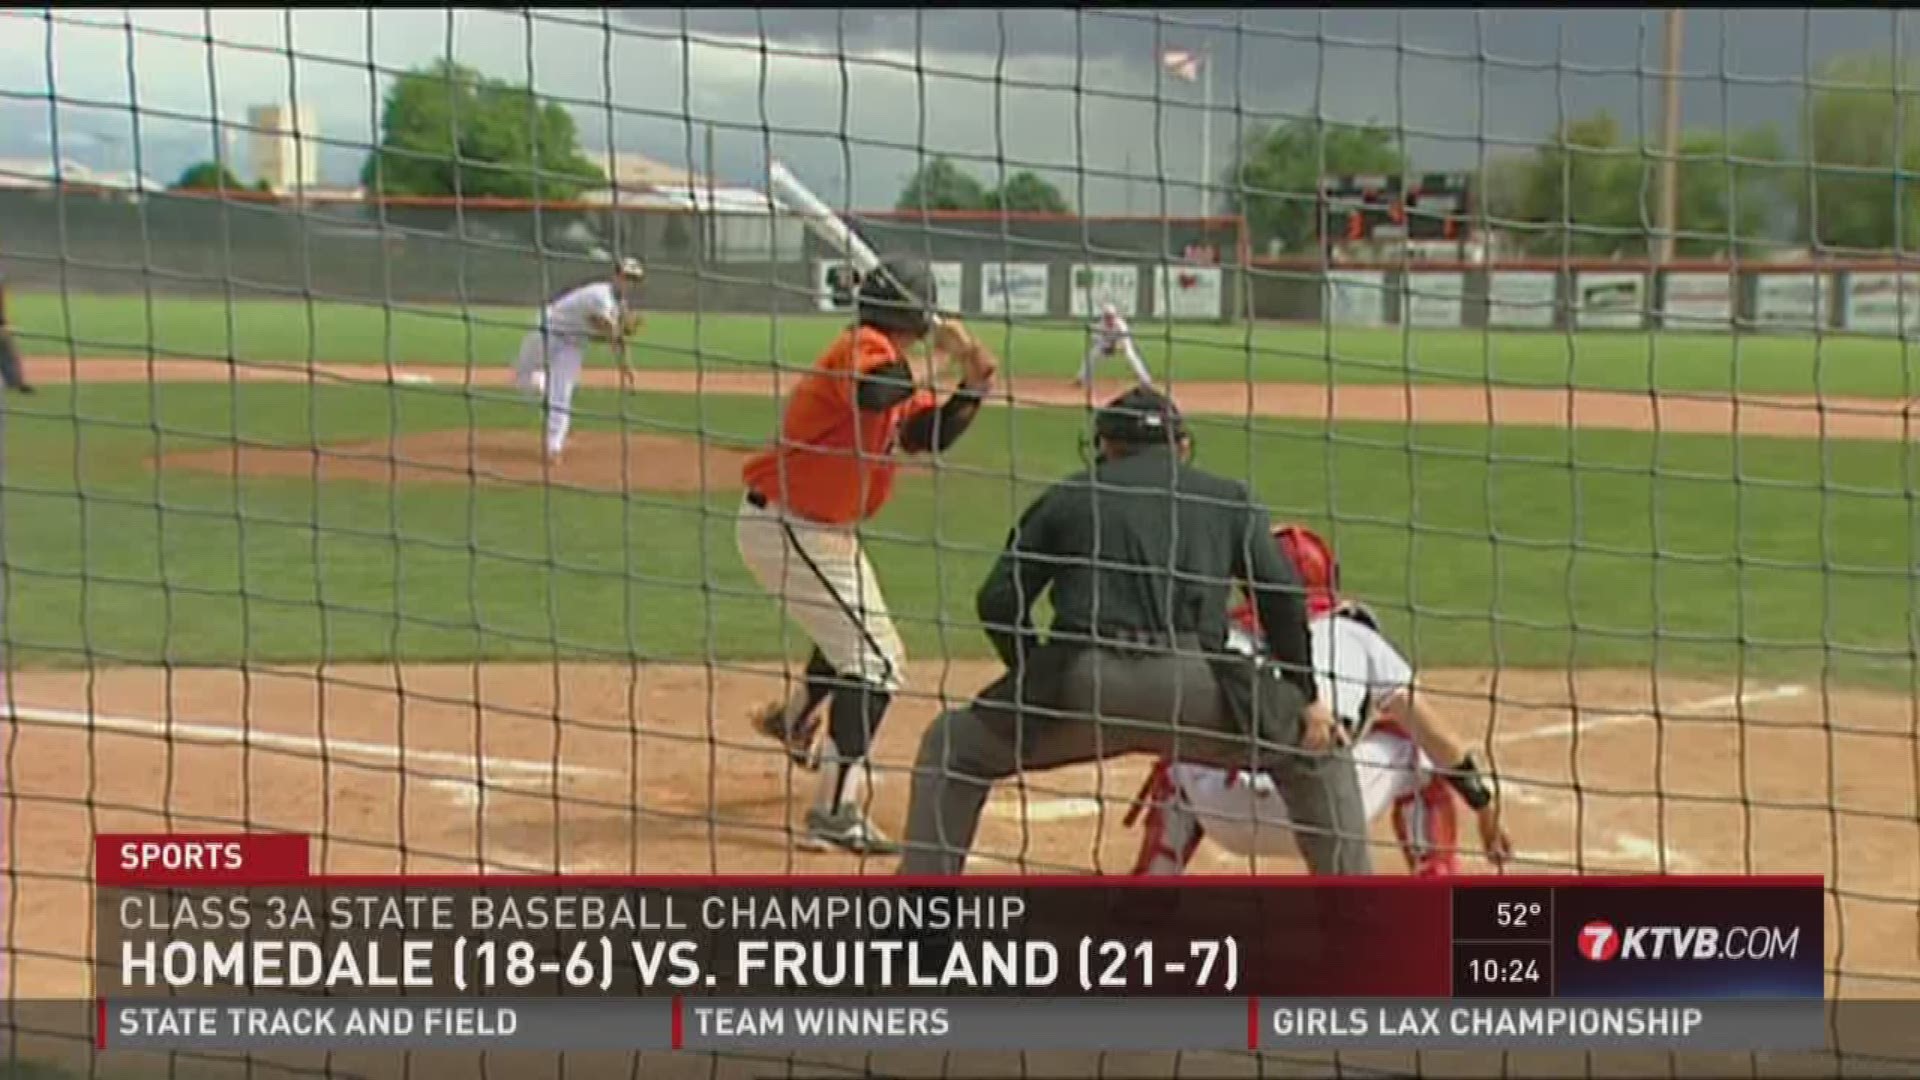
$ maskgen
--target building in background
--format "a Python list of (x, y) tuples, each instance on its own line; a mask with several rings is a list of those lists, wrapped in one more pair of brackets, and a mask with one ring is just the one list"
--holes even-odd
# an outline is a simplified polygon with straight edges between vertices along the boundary
[(283, 104), (254, 106), (249, 112), (249, 160), (255, 180), (263, 180), (275, 192), (298, 192), (316, 186), (318, 178), (319, 145), (316, 139), (318, 127), (311, 109)]
[(609, 179), (608, 187), (581, 193), (580, 202), (601, 206), (616, 206), (625, 211), (662, 215), (661, 246), (641, 251), (642, 256), (685, 260), (696, 247), (718, 262), (774, 262), (802, 258), (804, 227), (798, 217), (775, 214), (776, 206), (764, 190), (691, 172), (627, 150), (588, 152)]
[(621, 150), (609, 150), (587, 155), (600, 167), (612, 186), (624, 193), (628, 191), (638, 192), (664, 187), (677, 187), (684, 191), (690, 187), (705, 188), (709, 182), (706, 177), (669, 165), (633, 151)]

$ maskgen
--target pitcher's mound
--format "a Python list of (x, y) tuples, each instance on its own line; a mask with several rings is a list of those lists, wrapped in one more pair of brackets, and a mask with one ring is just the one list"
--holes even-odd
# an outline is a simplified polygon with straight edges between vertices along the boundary
[(745, 453), (686, 439), (652, 435), (587, 432), (571, 436), (564, 458), (557, 465), (544, 462), (535, 431), (476, 430), (431, 432), (370, 441), (293, 448), (245, 446), (165, 452), (159, 467), (255, 477), (315, 477), (323, 481), (355, 480), (397, 484), (493, 482), (530, 483), (550, 482), (601, 489), (670, 492), (738, 489)]

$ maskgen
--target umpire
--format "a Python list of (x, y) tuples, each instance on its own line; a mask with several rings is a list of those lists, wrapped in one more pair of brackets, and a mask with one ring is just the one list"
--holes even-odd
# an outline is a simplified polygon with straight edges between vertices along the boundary
[[(991, 784), (1017, 773), (1051, 769), (1136, 752), (1169, 753), (1181, 760), (1266, 770), (1284, 795), (1311, 870), (1321, 874), (1366, 874), (1370, 869), (1364, 811), (1352, 760), (1331, 750), (1337, 732), (1326, 706), (1316, 701), (1304, 604), (1292, 573), (1272, 540), (1268, 515), (1253, 503), (1245, 486), (1191, 467), (1192, 441), (1172, 400), (1141, 386), (1107, 403), (1095, 417), (1096, 465), (1049, 488), (1024, 514), (978, 596), (978, 613), (1008, 671), (968, 706), (943, 712), (929, 727), (920, 746), (908, 817), (902, 874), (962, 873)], [(1247, 582), (1268, 635), (1269, 662), (1227, 653), (1229, 602), (1235, 579)], [(1044, 641), (1035, 631), (1031, 608), (1050, 587), (1055, 620)]]

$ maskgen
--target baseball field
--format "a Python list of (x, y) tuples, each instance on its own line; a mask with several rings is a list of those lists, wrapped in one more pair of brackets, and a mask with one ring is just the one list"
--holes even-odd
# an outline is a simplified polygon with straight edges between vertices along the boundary
[[(9, 400), (5, 502), (13, 715), (6, 728), (8, 881), (14, 997), (86, 997), (90, 832), (238, 827), (310, 832), (329, 870), (808, 871), (891, 873), (892, 863), (794, 849), (806, 782), (748, 732), (746, 710), (784, 691), (782, 667), (806, 646), (752, 582), (732, 546), (740, 459), (772, 432), (782, 388), (840, 325), (827, 317), (656, 314), (633, 348), (643, 385), (621, 393), (602, 354), (580, 399), (569, 458), (549, 474), (538, 456), (538, 406), (510, 391), (507, 369), (530, 312), (22, 295), (11, 312), (38, 394)], [(1850, 997), (1912, 997), (1920, 971), (1920, 714), (1915, 711), (1920, 471), (1906, 402), (1919, 378), (1900, 341), (1846, 336), (1506, 333), (1141, 325), (1142, 352), (1196, 421), (1200, 464), (1250, 481), (1277, 516), (1320, 528), (1340, 549), (1347, 590), (1373, 605), (1502, 778), (1525, 871), (1819, 872), (1832, 888), (1827, 946), (1832, 991)], [(1005, 362), (997, 401), (953, 452), (912, 469), (868, 536), (872, 556), (911, 655), (910, 689), (880, 737), (875, 818), (897, 830), (918, 733), (943, 701), (963, 700), (995, 674), (972, 612), (974, 590), (1018, 512), (1045, 484), (1079, 467), (1090, 395), (1065, 385), (1085, 346), (1079, 328), (982, 326)], [(1148, 764), (1132, 760), (1032, 777), (998, 791), (973, 864), (981, 869), (1125, 871), (1138, 837), (1120, 822)], [(1203, 854), (1208, 872), (1248, 867)]]

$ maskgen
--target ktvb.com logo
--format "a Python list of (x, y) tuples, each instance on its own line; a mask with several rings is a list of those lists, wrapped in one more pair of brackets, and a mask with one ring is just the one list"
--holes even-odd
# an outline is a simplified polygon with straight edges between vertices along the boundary
[(1712, 926), (1628, 926), (1623, 930), (1604, 920), (1593, 920), (1580, 927), (1577, 950), (1588, 961), (1643, 960), (1748, 961), (1792, 960), (1798, 956), (1800, 928), (1783, 929), (1776, 927), (1734, 927), (1723, 930)]

